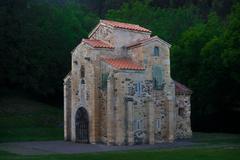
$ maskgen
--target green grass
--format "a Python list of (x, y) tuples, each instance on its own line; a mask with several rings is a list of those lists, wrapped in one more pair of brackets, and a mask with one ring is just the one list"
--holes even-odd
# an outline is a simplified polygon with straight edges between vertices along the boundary
[(140, 160), (239, 160), (240, 156), (240, 149), (238, 148), (230, 148), (216, 149), (210, 148), (212, 149), (179, 149), (157, 150), (136, 151), (120, 152), (112, 152), (96, 153), (72, 154), (66, 155), (61, 154), (57, 155), (43, 155), (25, 156), (10, 154), (6, 152), (0, 152), (0, 159), (9, 160), (44, 160), (48, 159), (53, 160), (72, 160), (76, 159), (89, 160), (131, 160), (135, 159)]
[(240, 134), (234, 134), (218, 133), (193, 133), (192, 141), (197, 143), (201, 143), (207, 145), (240, 145)]
[(59, 108), (44, 104), (30, 99), (25, 96), (17, 94), (15, 95), (8, 94), (1, 94), (0, 101), (0, 142), (19, 141), (47, 140), (63, 139), (63, 111)]

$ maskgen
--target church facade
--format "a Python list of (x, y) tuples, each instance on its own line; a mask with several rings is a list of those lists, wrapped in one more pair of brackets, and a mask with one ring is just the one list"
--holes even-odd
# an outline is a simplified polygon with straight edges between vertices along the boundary
[(101, 20), (89, 35), (87, 39), (83, 39), (79, 45), (72, 51), (72, 63), (71, 70), (64, 79), (64, 136), (65, 140), (83, 143), (102, 143), (110, 145), (118, 145), (151, 144), (165, 142), (171, 142), (178, 138), (187, 138), (192, 136), (190, 116), (191, 111), (190, 106), (190, 102), (191, 90), (185, 86), (173, 80), (170, 73), (170, 44), (156, 36), (151, 36), (151, 31), (138, 25), (131, 24), (106, 20)]

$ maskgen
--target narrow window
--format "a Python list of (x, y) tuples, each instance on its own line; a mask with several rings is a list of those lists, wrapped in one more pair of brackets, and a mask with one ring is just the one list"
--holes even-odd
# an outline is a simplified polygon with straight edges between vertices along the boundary
[(81, 81), (81, 84), (85, 84), (85, 82), (83, 78)]
[(137, 129), (140, 129), (140, 120), (138, 120), (137, 123)]
[(141, 82), (137, 82), (136, 84), (136, 88), (135, 88), (137, 96), (140, 96), (142, 92), (142, 87)]
[(161, 128), (160, 121), (160, 119), (157, 119), (156, 122), (156, 128), (159, 129)]
[(163, 70), (161, 66), (162, 65), (154, 65), (152, 69), (152, 73), (153, 87), (155, 90), (159, 90), (162, 89), (163, 85)]
[(184, 108), (179, 108), (178, 111), (178, 115), (182, 117), (184, 116)]
[(143, 120), (138, 119), (136, 122), (136, 127), (134, 127), (138, 130), (144, 129), (143, 128)]
[(154, 56), (159, 56), (159, 47), (155, 46), (154, 49), (153, 57)]
[(85, 76), (85, 68), (82, 64), (81, 66), (80, 73), (80, 78), (84, 78)]
[(107, 83), (108, 75), (110, 74), (106, 73), (103, 73), (101, 77), (101, 87), (102, 89), (106, 89), (107, 87)]
[(144, 60), (143, 61), (145, 65), (148, 63), (148, 60), (145, 53), (144, 55)]

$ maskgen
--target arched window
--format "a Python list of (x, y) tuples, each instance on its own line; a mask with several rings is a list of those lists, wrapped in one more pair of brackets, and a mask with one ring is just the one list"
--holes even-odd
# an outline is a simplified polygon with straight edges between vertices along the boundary
[(163, 75), (164, 77), (163, 72), (163, 70), (161, 65), (154, 65), (152, 69), (152, 74), (153, 84), (153, 88), (157, 90), (158, 90), (162, 89), (163, 85)]
[(81, 66), (80, 73), (80, 78), (84, 78), (85, 76), (85, 68), (82, 64)]
[(159, 56), (160, 49), (158, 49), (160, 48), (156, 46), (154, 47), (153, 56)]

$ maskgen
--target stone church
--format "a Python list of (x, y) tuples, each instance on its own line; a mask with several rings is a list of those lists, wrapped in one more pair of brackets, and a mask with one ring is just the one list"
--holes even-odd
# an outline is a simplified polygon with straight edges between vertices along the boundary
[(110, 145), (154, 144), (164, 142), (171, 142), (178, 138), (187, 138), (192, 136), (190, 117), (190, 102), (191, 90), (185, 86), (173, 80), (170, 73), (170, 44), (161, 39), (157, 36), (151, 36), (151, 31), (138, 25), (106, 20), (100, 20), (99, 24), (92, 30), (87, 39), (82, 39), (81, 43), (72, 51), (71, 71), (64, 79), (64, 134), (65, 140), (82, 143), (102, 143)]

